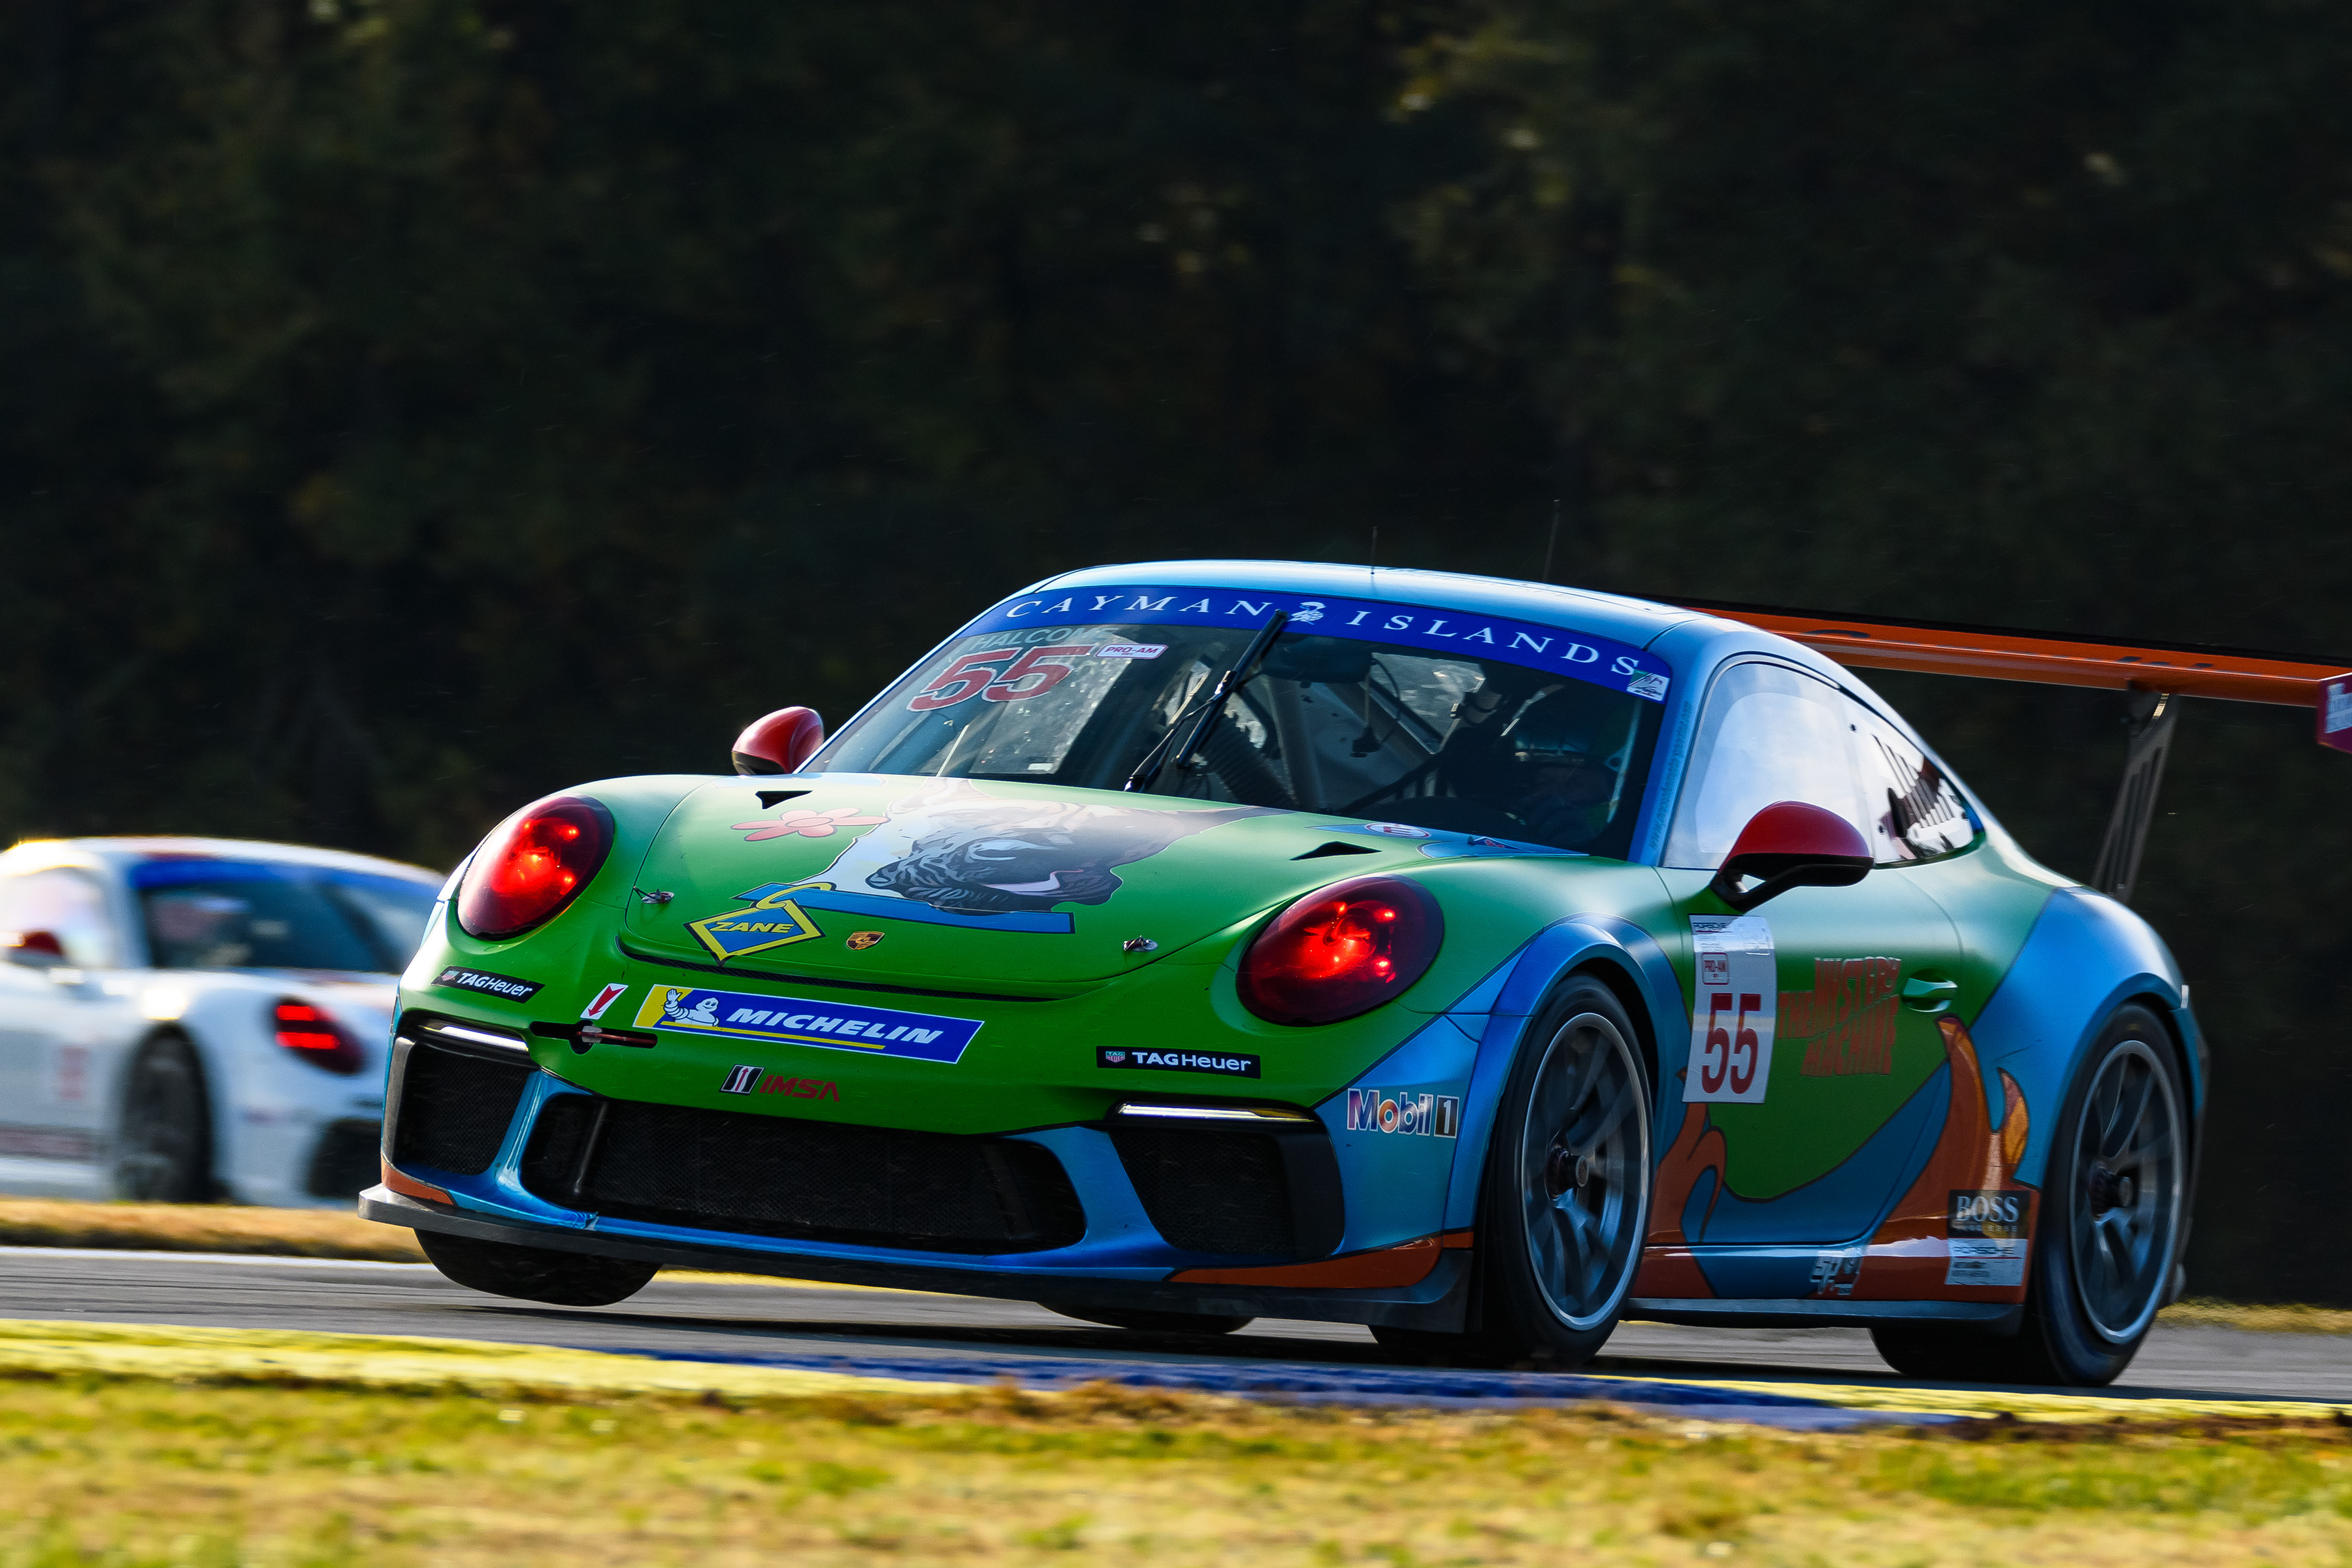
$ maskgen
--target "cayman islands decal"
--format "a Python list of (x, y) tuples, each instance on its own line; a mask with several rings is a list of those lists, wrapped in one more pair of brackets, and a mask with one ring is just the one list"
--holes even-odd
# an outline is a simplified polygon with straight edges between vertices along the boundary
[(982, 1026), (981, 1021), (837, 1003), (818, 1003), (798, 998), (656, 984), (635, 1016), (635, 1026), (730, 1038), (765, 1041), (951, 1064), (956, 1063)]

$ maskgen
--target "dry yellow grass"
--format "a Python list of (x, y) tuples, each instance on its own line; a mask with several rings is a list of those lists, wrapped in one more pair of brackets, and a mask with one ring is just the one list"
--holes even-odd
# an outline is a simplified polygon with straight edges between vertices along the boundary
[(425, 1261), (410, 1231), (359, 1219), (349, 1210), (299, 1210), (209, 1205), (171, 1205), (0, 1198), (0, 1245), (239, 1253), (410, 1262)]
[(2159, 1321), (2175, 1326), (2220, 1326), (2256, 1331), (2315, 1333), (2352, 1333), (2352, 1310), (2300, 1304), (2247, 1305), (2208, 1299), (2189, 1299), (2164, 1310)]
[(2334, 1424), (2073, 1429), (1975, 1426), (1975, 1439), (1898, 1434), (1801, 1436), (1666, 1423), (1609, 1411), (1420, 1414), (1301, 1409), (1098, 1389), (1042, 1401), (1003, 1391), (924, 1397), (844, 1396), (731, 1406), (656, 1396), (525, 1400), (90, 1378), (0, 1380), (0, 1566), (368, 1563), (498, 1568), (579, 1563), (1010, 1563), (1096, 1562), (1209, 1564), (1670, 1563), (1713, 1559), (1797, 1565), (2340, 1563), (2352, 1547), (2352, 1451)]

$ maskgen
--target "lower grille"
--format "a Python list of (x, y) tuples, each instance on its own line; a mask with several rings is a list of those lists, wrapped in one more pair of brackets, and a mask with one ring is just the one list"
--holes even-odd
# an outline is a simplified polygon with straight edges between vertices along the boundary
[(520, 1175), (525, 1186), (548, 1201), (616, 1217), (754, 1235), (976, 1254), (1039, 1250), (1074, 1244), (1084, 1236), (1084, 1214), (1059, 1161), (1038, 1145), (1011, 1140), (881, 1129), (567, 1094), (546, 1104), (525, 1152)]
[(310, 1162), (305, 1187), (310, 1195), (321, 1198), (352, 1198), (378, 1180), (382, 1127), (377, 1121), (351, 1119), (331, 1123), (322, 1133)]
[(1320, 1128), (1284, 1133), (1201, 1125), (1114, 1123), (1110, 1136), (1146, 1213), (1162, 1237), (1174, 1247), (1200, 1253), (1295, 1258), (1325, 1257), (1338, 1245), (1344, 1227), (1337, 1164)]
[(407, 1052), (394, 1110), (392, 1158), (395, 1165), (417, 1164), (459, 1175), (479, 1175), (492, 1165), (534, 1068), (525, 1058), (509, 1063), (419, 1043)]

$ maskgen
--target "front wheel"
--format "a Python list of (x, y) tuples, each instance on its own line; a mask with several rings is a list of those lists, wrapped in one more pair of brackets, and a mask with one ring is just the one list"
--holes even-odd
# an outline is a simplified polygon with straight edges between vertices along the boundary
[(414, 1234), (429, 1261), (451, 1281), (487, 1293), (559, 1305), (589, 1307), (611, 1305), (637, 1293), (658, 1270), (655, 1264), (545, 1249), (420, 1229)]
[(2050, 1157), (2033, 1247), (2025, 1321), (2014, 1337), (1997, 1338), (1925, 1324), (1872, 1331), (1880, 1355), (1904, 1375), (1944, 1380), (2099, 1386), (2119, 1376), (2142, 1345), (2174, 1277), (2188, 1199), (2184, 1102), (2168, 1031), (2150, 1009), (2131, 1004), (2116, 1010), (2089, 1053), (2064, 1103)]
[(1574, 977), (1557, 994), (1530, 1031), (1502, 1096), (1489, 1152), (1477, 1237), (1479, 1328), (1467, 1336), (1374, 1328), (1382, 1346), (1406, 1356), (1570, 1368), (1596, 1355), (1616, 1326), (1642, 1255), (1651, 1182), (1651, 1100), (1649, 1078), (1631, 1020), (1609, 987), (1590, 975)]
[(167, 1203), (202, 1203), (214, 1197), (209, 1100), (201, 1064), (190, 1041), (166, 1034), (149, 1041), (139, 1052), (127, 1073), (114, 1163), (114, 1185), (118, 1196), (130, 1200)]

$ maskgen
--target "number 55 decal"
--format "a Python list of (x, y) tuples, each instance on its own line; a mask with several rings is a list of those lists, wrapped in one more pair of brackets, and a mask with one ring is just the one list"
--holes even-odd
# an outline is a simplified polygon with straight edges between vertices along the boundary
[(1762, 917), (1692, 917), (1697, 985), (1683, 1099), (1686, 1101), (1762, 1103), (1768, 1091), (1778, 1000), (1775, 952), (1769, 924)]
[[(1073, 672), (1066, 658), (1091, 654), (1094, 645), (1052, 645), (1027, 649), (1005, 648), (969, 653), (958, 658), (929, 685), (908, 701), (910, 711), (928, 711), (953, 706), (978, 695), (993, 701), (1014, 701), (1043, 694)], [(997, 661), (1014, 660), (1008, 668), (998, 668)]]

